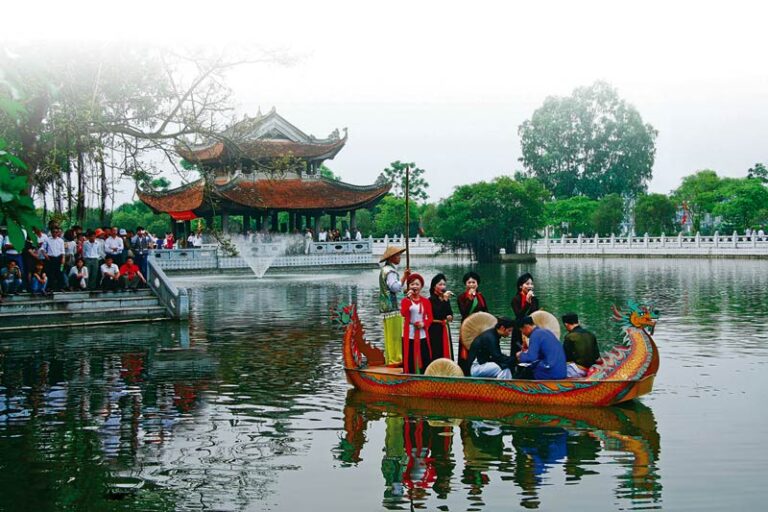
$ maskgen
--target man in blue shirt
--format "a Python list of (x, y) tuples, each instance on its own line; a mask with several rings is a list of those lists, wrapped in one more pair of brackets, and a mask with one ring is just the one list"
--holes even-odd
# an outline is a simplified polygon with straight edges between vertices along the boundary
[[(566, 379), (566, 363), (564, 349), (557, 337), (551, 331), (536, 326), (529, 315), (520, 320), (520, 327), (522, 334), (528, 337), (528, 349), (516, 353), (519, 363), (529, 363), (533, 370), (533, 379), (539, 380)], [(523, 375), (518, 378), (525, 378)]]

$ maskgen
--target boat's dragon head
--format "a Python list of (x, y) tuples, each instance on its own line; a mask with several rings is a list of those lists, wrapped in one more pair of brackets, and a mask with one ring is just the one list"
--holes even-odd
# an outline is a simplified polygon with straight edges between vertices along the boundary
[(629, 327), (646, 328), (652, 332), (659, 317), (659, 313), (651, 304), (639, 304), (633, 301), (627, 301), (627, 309), (621, 310), (614, 305), (612, 307), (613, 315), (613, 319), (618, 322), (625, 328)]

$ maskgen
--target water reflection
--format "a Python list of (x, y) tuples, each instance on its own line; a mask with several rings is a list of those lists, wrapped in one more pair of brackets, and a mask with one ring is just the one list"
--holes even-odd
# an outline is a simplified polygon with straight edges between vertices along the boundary
[(660, 440), (652, 410), (639, 402), (608, 408), (526, 408), (497, 404), (482, 404), (448, 401), (442, 402), (400, 397), (383, 397), (350, 390), (344, 410), (344, 435), (336, 449), (335, 457), (352, 466), (362, 461), (361, 452), (367, 440), (366, 432), (378, 422), (383, 422), (385, 431), (381, 470), (384, 490), (382, 504), (386, 509), (431, 508), (453, 494), (464, 495), (471, 510), (485, 507), (484, 495), (495, 486), (507, 489), (512, 482), (520, 507), (551, 509), (555, 505), (544, 501), (540, 492), (555, 479), (555, 473), (563, 475), (566, 485), (573, 485), (618, 466), (613, 494), (622, 503), (621, 508), (660, 508), (662, 488), (658, 472)]
[(134, 468), (142, 447), (163, 444), (172, 438), (176, 424), (196, 410), (216, 366), (204, 349), (190, 345), (186, 324), (142, 324), (139, 342), (133, 328), (119, 326), (96, 329), (52, 330), (36, 335), (5, 339), (0, 346), (0, 454), (0, 509), (9, 510), (21, 501), (34, 510), (110, 508), (127, 497), (138, 508), (163, 509), (173, 506), (173, 494), (158, 491), (152, 481), (136, 476)]

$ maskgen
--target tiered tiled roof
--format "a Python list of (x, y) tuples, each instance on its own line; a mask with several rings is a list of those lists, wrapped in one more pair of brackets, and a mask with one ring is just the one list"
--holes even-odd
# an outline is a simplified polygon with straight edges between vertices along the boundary
[(343, 147), (347, 140), (347, 135), (341, 138), (337, 129), (325, 139), (319, 139), (305, 133), (290, 123), (273, 109), (266, 115), (259, 114), (253, 118), (246, 118), (230, 127), (222, 133), (219, 139), (195, 146), (177, 148), (178, 153), (186, 160), (212, 164), (218, 162), (247, 159), (256, 161), (289, 155), (309, 160), (317, 160), (332, 159)]
[[(325, 178), (311, 179), (268, 179), (250, 180), (239, 177), (224, 185), (212, 185), (210, 193), (222, 210), (259, 210), (304, 211), (314, 210), (327, 211), (348, 211), (372, 206), (390, 190), (390, 185), (357, 186)], [(184, 211), (193, 211), (201, 216), (210, 209), (210, 203), (205, 201), (203, 181), (199, 180), (184, 187), (164, 192), (138, 192), (139, 198), (157, 212), (177, 213)]]

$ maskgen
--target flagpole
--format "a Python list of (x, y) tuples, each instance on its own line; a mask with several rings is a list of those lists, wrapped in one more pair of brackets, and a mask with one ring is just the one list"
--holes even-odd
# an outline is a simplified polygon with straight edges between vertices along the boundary
[(405, 229), (405, 237), (406, 259), (406, 269), (410, 269), (410, 261), (409, 240), (410, 236), (409, 229), (410, 224), (409, 203), (409, 182), (410, 168), (407, 164), (406, 168), (405, 181), (405, 222), (406, 220)]

